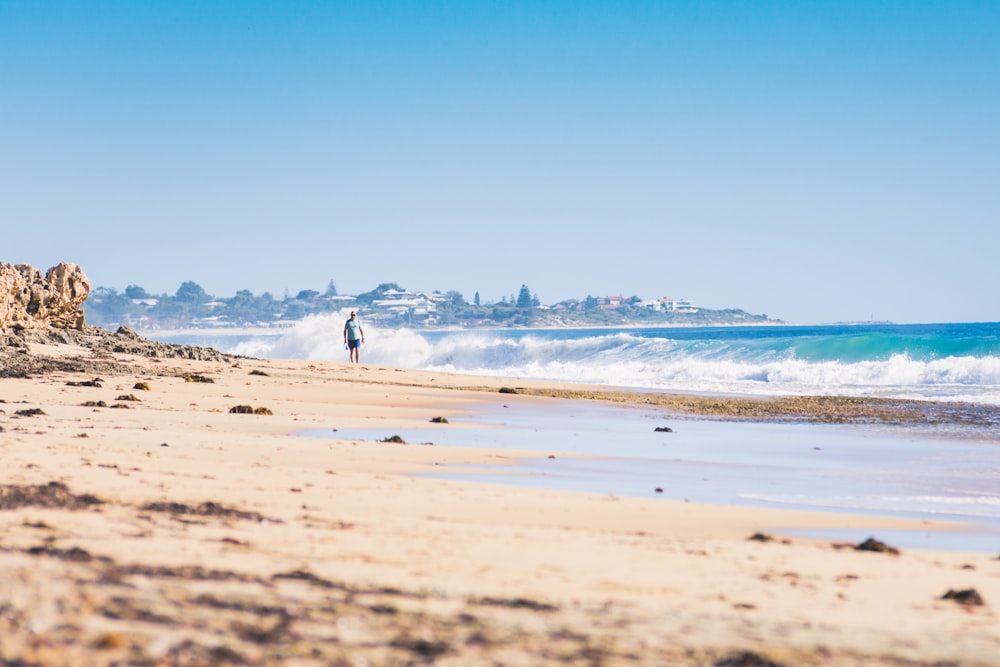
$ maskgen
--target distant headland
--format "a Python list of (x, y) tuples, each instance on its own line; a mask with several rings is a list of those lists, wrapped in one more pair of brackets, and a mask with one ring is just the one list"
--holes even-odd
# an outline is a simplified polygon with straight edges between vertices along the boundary
[(154, 294), (137, 285), (130, 285), (123, 291), (106, 287), (92, 288), (81, 267), (64, 262), (43, 274), (32, 266), (0, 263), (0, 287), (5, 301), (0, 305), (0, 320), (5, 316), (11, 323), (37, 321), (37, 314), (56, 308), (50, 316), (68, 320), (62, 324), (82, 328), (85, 322), (111, 329), (121, 326), (139, 330), (176, 329), (269, 328), (289, 326), (305, 317), (356, 308), (368, 323), (386, 327), (440, 328), (523, 328), (633, 326), (708, 326), (784, 324), (763, 314), (752, 314), (738, 308), (712, 309), (701, 307), (687, 299), (663, 297), (652, 300), (623, 295), (591, 296), (544, 305), (526, 285), (498, 302), (481, 301), (477, 291), (470, 302), (459, 291), (411, 291), (393, 283), (381, 283), (369, 292), (353, 295), (339, 294), (332, 280), (324, 291), (305, 289), (277, 298), (267, 292), (257, 294), (241, 289), (229, 298), (210, 294), (194, 281), (184, 281), (174, 294)]
[(518, 294), (497, 302), (482, 302), (477, 292), (470, 302), (458, 291), (411, 291), (392, 283), (382, 283), (369, 292), (353, 295), (339, 294), (332, 282), (325, 292), (307, 289), (278, 298), (266, 292), (258, 295), (242, 289), (229, 298), (209, 294), (196, 283), (190, 281), (182, 283), (175, 294), (151, 294), (139, 286), (129, 286), (124, 292), (100, 287), (95, 289), (86, 303), (88, 321), (112, 327), (122, 325), (139, 330), (252, 327), (286, 327), (305, 317), (356, 308), (367, 323), (386, 327), (439, 328), (521, 328), (629, 326), (705, 326), (779, 324), (783, 322), (735, 308), (719, 310), (700, 307), (685, 299), (662, 298), (651, 301), (635, 296), (588, 296), (545, 305), (523, 284)]

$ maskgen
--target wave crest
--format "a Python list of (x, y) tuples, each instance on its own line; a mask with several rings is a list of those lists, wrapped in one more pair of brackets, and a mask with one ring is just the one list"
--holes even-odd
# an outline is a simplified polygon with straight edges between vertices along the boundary
[[(824, 341), (818, 336), (721, 338), (652, 336), (649, 331), (607, 333), (555, 331), (442, 331), (382, 330), (365, 323), (368, 342), (362, 353), (364, 363), (499, 377), (539, 379), (659, 390), (766, 395), (809, 394), (865, 395), (1000, 404), (1000, 359), (993, 345), (964, 345), (979, 354), (945, 355), (928, 354), (930, 343), (922, 339), (916, 350), (906, 349), (906, 339), (896, 336), (896, 343), (905, 349), (892, 349), (887, 336), (850, 336)], [(246, 341), (232, 351), (244, 355), (309, 359), (346, 359), (342, 338), (343, 314), (308, 317), (282, 336)], [(838, 348), (842, 357), (830, 358)], [(859, 351), (866, 344), (869, 353)]]

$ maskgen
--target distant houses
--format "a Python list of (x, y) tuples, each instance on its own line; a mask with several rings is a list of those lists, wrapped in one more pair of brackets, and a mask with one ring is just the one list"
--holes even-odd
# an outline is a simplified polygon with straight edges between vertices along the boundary
[(698, 313), (698, 308), (692, 302), (686, 299), (676, 299), (664, 297), (654, 302), (653, 309), (669, 312)]
[(599, 300), (598, 308), (605, 310), (615, 310), (621, 308), (624, 298), (619, 295), (617, 296), (609, 296)]
[(572, 299), (555, 304), (551, 308), (556, 310), (585, 311), (595, 309), (605, 311), (616, 311), (628, 306), (639, 307), (656, 312), (693, 314), (699, 312), (699, 308), (689, 300), (666, 297), (654, 300), (643, 300), (637, 297), (626, 298), (620, 295), (601, 297), (589, 297), (585, 300)]
[(367, 317), (371, 320), (389, 320), (402, 321), (408, 324), (434, 325), (438, 323), (437, 311), (439, 304), (451, 300), (447, 296), (439, 293), (413, 292), (393, 289), (383, 292), (382, 297), (371, 302), (372, 311)]
[[(745, 318), (700, 308), (687, 299), (666, 297), (646, 301), (637, 296), (625, 297), (621, 294), (565, 300), (551, 305), (543, 305), (522, 285), (523, 298), (503, 298), (498, 302), (480, 303), (478, 293), (473, 303), (466, 302), (460, 292), (420, 291), (404, 290), (394, 283), (385, 283), (370, 292), (354, 295), (338, 295), (333, 289), (324, 294), (314, 290), (304, 290), (277, 300), (267, 292), (257, 295), (242, 289), (230, 298), (218, 298), (208, 294), (195, 283), (185, 283), (176, 295), (152, 295), (133, 285), (124, 294), (110, 288), (96, 288), (85, 305), (89, 322), (109, 326), (123, 324), (139, 330), (172, 329), (192, 327), (209, 329), (263, 327), (282, 328), (292, 326), (307, 316), (357, 309), (366, 322), (387, 327), (573, 326), (604, 325), (620, 322), (725, 322)], [(767, 320), (766, 316), (749, 316), (761, 320)]]

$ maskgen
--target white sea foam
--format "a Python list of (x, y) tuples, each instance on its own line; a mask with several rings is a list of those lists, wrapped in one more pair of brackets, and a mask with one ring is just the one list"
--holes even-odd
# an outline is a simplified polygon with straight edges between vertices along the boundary
[(927, 515), (944, 515), (980, 519), (1000, 520), (1000, 497), (988, 495), (964, 495), (862, 496), (817, 496), (745, 493), (740, 496), (746, 500), (800, 507), (814, 507), (838, 510), (858, 510), (894, 513), (913, 513)]
[[(363, 363), (511, 378), (528, 378), (662, 390), (762, 395), (827, 394), (876, 396), (1000, 404), (1000, 357), (971, 355), (916, 358), (906, 350), (865, 357), (861, 342), (830, 344), (814, 337), (796, 351), (796, 339), (684, 340), (634, 334), (554, 331), (490, 331), (420, 332), (404, 329), (380, 329), (366, 322), (367, 345), (362, 350)], [(253, 338), (221, 349), (250, 356), (345, 360), (342, 331), (347, 312), (307, 318), (283, 335)]]

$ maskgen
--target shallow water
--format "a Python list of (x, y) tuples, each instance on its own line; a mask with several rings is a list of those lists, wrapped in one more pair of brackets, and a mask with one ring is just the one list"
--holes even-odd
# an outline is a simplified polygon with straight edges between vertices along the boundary
[[(989, 551), (1000, 551), (1000, 445), (848, 426), (770, 424), (668, 419), (649, 410), (554, 400), (543, 405), (514, 405), (468, 416), (467, 421), (497, 428), (462, 429), (458, 423), (417, 429), (342, 429), (335, 432), (338, 439), (375, 440), (398, 434), (405, 442), (539, 452), (548, 456), (520, 459), (517, 466), (457, 466), (429, 476), (549, 489), (737, 505), (788, 508), (951, 521), (966, 523), (969, 529), (955, 532), (893, 531), (894, 546)], [(828, 531), (807, 536), (860, 541), (869, 536), (866, 531)], [(331, 430), (309, 431), (305, 435), (331, 437)], [(655, 433), (656, 426), (669, 426), (673, 432)]]

